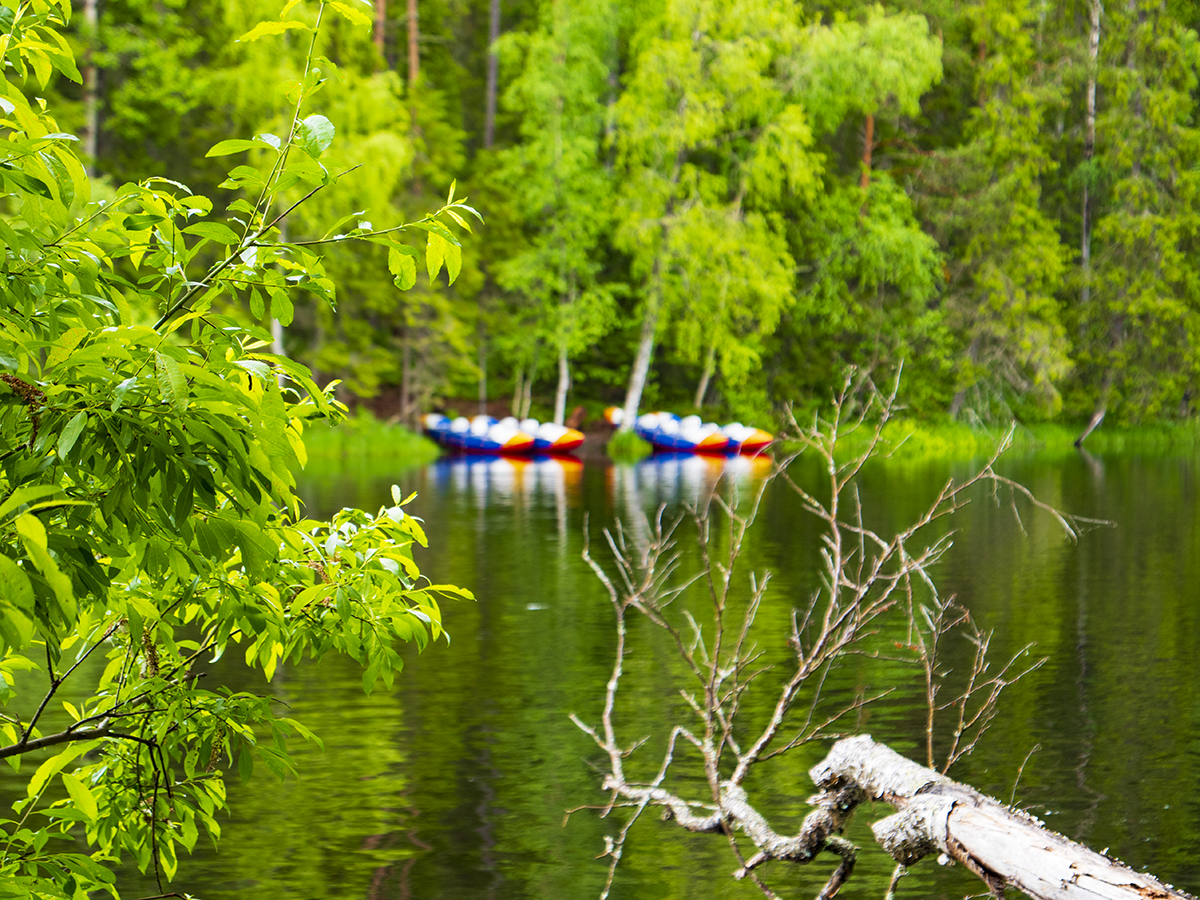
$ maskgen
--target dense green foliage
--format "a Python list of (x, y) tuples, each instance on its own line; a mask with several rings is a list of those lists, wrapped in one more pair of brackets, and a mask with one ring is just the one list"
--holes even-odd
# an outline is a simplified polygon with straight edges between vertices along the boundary
[[(511, 398), (512, 411), (561, 415), (577, 403), (709, 407), (712, 412), (761, 415), (790, 401), (820, 398), (843, 365), (890, 368), (904, 361), (909, 408), (970, 422), (1084, 416), (1104, 406), (1114, 421), (1188, 417), (1197, 391), (1200, 271), (1197, 267), (1197, 10), (1192, 3), (1031, 2), (904, 0), (885, 6), (849, 0), (642, 0), (632, 3), (525, 0), (502, 5), (500, 40), (489, 50), (489, 0), (418, 0), (415, 43), (405, 7), (377, 0), (375, 34), (341, 19), (320, 38), (317, 50), (342, 68), (326, 89), (327, 113), (340, 132), (344, 160), (367, 163), (362, 177), (329, 190), (290, 222), (293, 238), (318, 237), (334, 210), (362, 209), (379, 228), (444, 194), (454, 174), (489, 207), (489, 228), (464, 256), (462, 275), (450, 291), (420, 285), (398, 302), (373, 247), (340, 245), (329, 251), (326, 271), (343, 288), (336, 311), (312, 297), (300, 302), (282, 345), (326, 379), (344, 378), (344, 397), (381, 395), (382, 410), (410, 417), (449, 397)], [(212, 188), (225, 176), (203, 154), (230, 130), (253, 134), (286, 115), (269, 88), (301, 67), (306, 46), (292, 31), (272, 46), (230, 40), (273, 12), (262, 0), (173, 0), (166, 8), (123, 0), (103, 6), (96, 35), (78, 38), (98, 67), (98, 171), (117, 184), (152, 170)], [(56, 89), (82, 112), (80, 88), (59, 77)], [(487, 82), (489, 52), (498, 58), (498, 83)], [(498, 111), (489, 129), (488, 92)]]
[(340, 418), (343, 407), (296, 361), (267, 352), (271, 334), (248, 322), (268, 314), (290, 323), (295, 298), (332, 304), (336, 293), (313, 244), (336, 246), (354, 239), (382, 247), (393, 294), (416, 281), (417, 252), (405, 235), (423, 234), (427, 275), (458, 274), (461, 250), (452, 230), (474, 212), (452, 196), (439, 211), (405, 226), (395, 217), (374, 227), (352, 213), (309, 242), (287, 242), (282, 231), (307, 198), (349, 197), (345, 165), (330, 159), (336, 127), (313, 107), (336, 106), (345, 95), (321, 90), (337, 73), (316, 51), (323, 18), (339, 14), (353, 24), (366, 14), (336, 2), (296, 8), (250, 29), (243, 41), (299, 32), (308, 38), (277, 131), (219, 141), (206, 157), (244, 157), (221, 184), (235, 194), (215, 217), (213, 201), (176, 181), (154, 176), (91, 196), (92, 186), (66, 134), (36, 98), (53, 74), (80, 79), (62, 31), (72, 11), (67, 1), (25, 0), (0, 9), (7, 30), (0, 42), (8, 77), (0, 82), (2, 204), (0, 266), (5, 274), (0, 319), (0, 757), (23, 775), (25, 790), (0, 823), (0, 895), (83, 898), (93, 891), (117, 893), (110, 865), (129, 857), (164, 886), (203, 833), (216, 840), (228, 766), (248, 780), (257, 764), (281, 777), (293, 770), (287, 740), (314, 736), (271, 697), (203, 681), (206, 666), (231, 651), (269, 681), (279, 666), (336, 652), (363, 666), (363, 689), (391, 683), (401, 664), (397, 643), (424, 645), (442, 635), (438, 596), (466, 593), (422, 579), (411, 550), (426, 538), (398, 492), (378, 515), (344, 509), (329, 523), (306, 518), (293, 488), (306, 456), (302, 435), (307, 423)]

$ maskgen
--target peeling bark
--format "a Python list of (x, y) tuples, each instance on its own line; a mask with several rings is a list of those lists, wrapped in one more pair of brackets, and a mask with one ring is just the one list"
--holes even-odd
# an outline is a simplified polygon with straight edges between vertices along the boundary
[(864, 735), (838, 741), (824, 760), (810, 771), (814, 781), (828, 791), (854, 786), (868, 799), (884, 801), (898, 808), (898, 813), (871, 825), (877, 841), (900, 863), (906, 866), (934, 852), (945, 853), (981, 878), (998, 897), (1010, 886), (1037, 900), (1166, 900), (1191, 896), (1049, 830), (1036, 817), (1014, 809), (914, 762)]

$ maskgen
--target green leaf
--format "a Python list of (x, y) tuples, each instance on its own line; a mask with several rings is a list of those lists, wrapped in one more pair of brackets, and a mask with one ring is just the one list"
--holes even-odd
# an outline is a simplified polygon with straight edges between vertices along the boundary
[(81, 410), (74, 416), (70, 420), (64, 428), (60, 436), (57, 447), (57, 452), (60, 459), (65, 459), (77, 440), (86, 425), (88, 417), (86, 411)]
[(162, 222), (165, 221), (165, 217), (159, 214), (152, 214), (139, 214), (126, 216), (122, 223), (122, 227), (130, 231), (140, 231), (149, 229)]
[(15, 489), (0, 505), (0, 519), (2, 519), (9, 513), (21, 506), (29, 504), (34, 501), (60, 492), (61, 488), (56, 485), (27, 485)]
[(426, 247), (426, 262), (430, 283), (434, 282), (446, 258), (446, 248), (449, 244), (442, 236), (430, 230)]
[(72, 774), (62, 773), (62, 780), (77, 808), (92, 822), (98, 820), (98, 810), (96, 801), (90, 789)]
[(361, 11), (350, 7), (336, 0), (329, 4), (345, 18), (357, 25), (371, 27), (372, 23), (370, 18)]
[(271, 315), (285, 327), (291, 325), (294, 315), (294, 307), (290, 296), (286, 290), (272, 290), (271, 295)]
[(228, 155), (246, 150), (259, 149), (263, 149), (264, 144), (256, 141), (240, 139), (231, 139), (220, 141), (215, 145), (206, 153), (206, 157), (216, 157)]
[(396, 246), (389, 247), (388, 260), (389, 271), (395, 276), (394, 283), (400, 290), (409, 290), (414, 286), (416, 279), (416, 262), (412, 255), (404, 254)]
[(0, 599), (26, 610), (32, 610), (34, 603), (34, 596), (32, 586), (26, 574), (13, 560), (6, 556), (0, 555)]
[(332, 123), (324, 116), (315, 114), (307, 117), (300, 124), (300, 137), (303, 147), (308, 155), (316, 160), (330, 146), (335, 135), (335, 129)]
[(245, 42), (254, 41), (266, 36), (281, 34), (291, 29), (297, 29), (311, 32), (311, 28), (303, 23), (289, 20), (280, 22), (274, 21), (263, 21), (235, 40), (239, 42)]
[(156, 351), (154, 355), (156, 376), (163, 399), (181, 411), (186, 408), (188, 401), (188, 393), (187, 382), (178, 364), (174, 359)]
[(237, 245), (241, 240), (234, 231), (225, 224), (217, 222), (200, 222), (181, 229), (185, 233), (195, 235), (211, 240), (224, 245)]

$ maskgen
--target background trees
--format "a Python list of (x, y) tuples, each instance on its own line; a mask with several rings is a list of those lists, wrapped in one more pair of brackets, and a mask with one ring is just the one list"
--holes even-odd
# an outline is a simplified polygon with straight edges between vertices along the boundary
[[(1100, 405), (1125, 418), (1189, 415), (1195, 390), (1192, 159), (1195, 153), (1196, 16), (1188, 4), (1011, 3), (908, 0), (883, 7), (861, 2), (658, 0), (619, 5), (476, 0), (419, 0), (412, 11), (396, 3), (368, 11), (375, 31), (335, 23), (318, 50), (341, 67), (332, 119), (347, 138), (346, 156), (378, 163), (350, 204), (382, 222), (443, 197), (453, 176), (487, 201), (491, 220), (453, 289), (411, 293), (402, 304), (378, 274), (369, 249), (339, 247), (328, 264), (345, 286), (338, 314), (302, 302), (283, 342), (290, 353), (347, 384), (345, 397), (380, 395), (381, 410), (407, 414), (450, 397), (514, 398), (552, 416), (570, 404), (649, 403), (763, 415), (786, 400), (823, 392), (839, 365), (906, 362), (909, 408), (964, 417), (1086, 415)], [(116, 0), (101, 7), (96, 38), (76, 37), (98, 66), (98, 171), (118, 182), (151, 166), (178, 180), (214, 189), (225, 175), (202, 154), (232, 127), (258, 132), (282, 113), (270, 91), (303, 52), (295, 34), (284, 35), (282, 53), (231, 40), (267, 14), (255, 0), (177, 0), (163, 10)], [(69, 122), (83, 125), (84, 92), (59, 77)]]

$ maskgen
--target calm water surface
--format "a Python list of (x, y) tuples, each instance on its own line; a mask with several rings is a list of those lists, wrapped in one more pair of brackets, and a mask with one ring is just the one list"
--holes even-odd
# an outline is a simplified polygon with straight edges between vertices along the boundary
[[(336, 662), (281, 671), (270, 688), (325, 739), (326, 751), (300, 750), (301, 779), (272, 783), (264, 773), (249, 790), (231, 784), (231, 807), (219, 853), (197, 849), (172, 888), (214, 898), (584, 898), (597, 896), (606, 875), (602, 839), (618, 826), (587, 809), (563, 820), (567, 808), (600, 802), (597, 748), (566, 719), (571, 711), (596, 722), (613, 647), (611, 611), (599, 585), (580, 559), (586, 519), (594, 537), (620, 517), (636, 540), (643, 514), (700, 498), (722, 473), (719, 462), (694, 458), (623, 467), (446, 460), (417, 471), (370, 470), (308, 475), (301, 494), (318, 515), (349, 504), (373, 509), (387, 502), (392, 482), (420, 493), (410, 510), (425, 519), (431, 547), (419, 559), (429, 577), (470, 587), (480, 600), (444, 608), (452, 641), (411, 656), (395, 691), (364, 696), (359, 671)], [(957, 518), (955, 546), (939, 570), (942, 591), (954, 593), (994, 635), (994, 654), (1003, 657), (1032, 642), (1048, 662), (1006, 694), (1000, 715), (977, 752), (953, 774), (1006, 800), (1029, 752), (1015, 797), (1052, 827), (1200, 893), (1200, 546), (1195, 459), (1126, 456), (1095, 460), (1066, 456), (1008, 461), (1002, 469), (1052, 504), (1118, 524), (1086, 533), (1074, 545), (1045, 517), (1024, 513), (1024, 535), (1006, 506), (982, 492)], [(613, 897), (644, 899), (762, 896), (728, 877), (736, 865), (723, 838), (688, 835), (648, 814), (632, 834)], [(750, 566), (775, 573), (762, 616), (764, 649), (778, 657), (788, 613), (815, 585), (817, 529), (792, 492), (777, 482), (769, 490), (745, 557)], [(831, 702), (897, 685), (897, 691), (865, 713), (862, 728), (919, 759), (923, 710), (916, 669), (860, 660), (842, 671), (831, 686)], [(685, 721), (675, 685), (676, 660), (643, 629), (636, 629), (618, 719), (626, 739), (661, 736), (673, 721)], [(862, 475), (866, 516), (882, 529), (906, 524), (950, 474), (965, 475), (971, 466), (881, 464)], [(780, 832), (797, 828), (812, 786), (805, 772), (828, 748), (817, 744), (782, 759), (756, 777), (750, 791)], [(865, 849), (844, 897), (881, 897), (892, 865), (871, 843), (867, 823), (891, 811), (864, 808), (849, 835)], [(979, 892), (978, 881), (927, 859), (901, 885), (901, 897), (958, 897)], [(808, 868), (776, 864), (762, 873), (782, 896), (812, 897), (834, 865), (823, 859)], [(730, 475), (748, 490), (764, 472), (742, 460)], [(962, 670), (971, 649), (960, 639), (948, 645), (947, 664)], [(128, 897), (157, 893), (131, 875)], [(694, 564), (694, 543), (681, 531), (685, 568)], [(647, 748), (646, 770), (658, 762)]]

